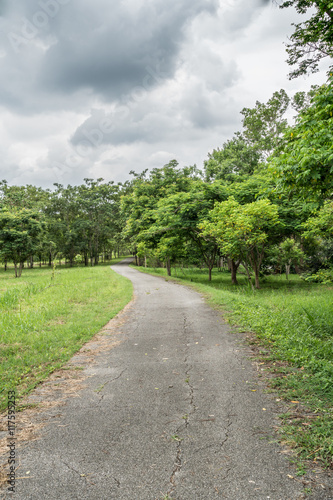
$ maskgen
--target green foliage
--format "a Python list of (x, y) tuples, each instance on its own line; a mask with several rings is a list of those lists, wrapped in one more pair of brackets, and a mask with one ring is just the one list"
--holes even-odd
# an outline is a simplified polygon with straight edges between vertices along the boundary
[(333, 282), (333, 269), (332, 267), (328, 269), (321, 269), (315, 273), (311, 274), (306, 274), (302, 275), (302, 277), (305, 281), (310, 282), (316, 283), (329, 284)]
[[(73, 264), (76, 255), (81, 254), (86, 265), (90, 260), (91, 266), (98, 263), (99, 256), (102, 250), (108, 251), (111, 240), (121, 233), (124, 222), (120, 215), (119, 208), (119, 187), (112, 182), (104, 183), (102, 178), (95, 181), (91, 179), (85, 179), (85, 183), (79, 186), (68, 186), (64, 188), (61, 184), (56, 184), (56, 190), (51, 195), (46, 211), (50, 241), (56, 242), (56, 248)], [(49, 243), (45, 241), (46, 249)]]
[(285, 265), (286, 273), (286, 278), (288, 279), (291, 264), (297, 264), (306, 256), (300, 247), (300, 245), (292, 238), (287, 238), (279, 244), (278, 249), (278, 257), (280, 264)]
[(287, 127), (287, 121), (284, 117), (290, 103), (290, 99), (285, 91), (282, 89), (273, 94), (266, 104), (256, 101), (255, 108), (245, 108), (240, 112), (243, 116), (244, 137), (248, 144), (254, 149), (260, 152), (263, 160), (266, 159), (273, 149), (277, 147), (282, 136)]
[(222, 180), (233, 181), (242, 176), (252, 175), (257, 167), (261, 157), (260, 153), (254, 146), (249, 146), (240, 133), (236, 133), (234, 137), (223, 144), (222, 148), (215, 149), (208, 156), (209, 159), (204, 162), (205, 177), (207, 181), (218, 180)]
[(232, 196), (227, 200), (220, 203), (216, 203), (214, 208), (209, 214), (209, 218), (200, 225), (203, 236), (207, 236), (215, 238), (222, 253), (231, 259), (241, 261), (247, 272), (250, 280), (249, 266), (251, 266), (255, 274), (255, 286), (259, 289), (259, 276), (261, 265), (263, 260), (265, 247), (268, 242), (269, 236), (275, 233), (279, 225), (278, 211), (276, 206), (271, 204), (269, 200), (259, 200), (241, 206)]
[(24, 261), (38, 249), (38, 239), (43, 231), (44, 227), (42, 222), (40, 213), (34, 210), (24, 208), (20, 209), (13, 208), (9, 210), (4, 207), (0, 213), (0, 255), (3, 260), (9, 260), (13, 262), (15, 266), (15, 277), (21, 276), (22, 268)]
[(199, 177), (198, 171), (194, 167), (179, 169), (177, 162), (171, 162), (162, 169), (154, 169), (146, 181), (140, 176), (134, 183), (132, 193), (122, 197), (122, 209), (127, 215), (127, 224), (124, 232), (139, 249), (141, 255), (153, 251), (155, 256), (165, 259), (169, 273), (171, 261), (177, 257), (181, 258), (184, 253), (183, 249), (192, 244), (194, 253), (199, 250), (210, 271), (214, 265), (217, 248), (215, 242), (201, 237), (198, 225), (212, 207), (215, 201), (227, 198), (225, 186), (221, 183), (217, 182), (210, 185), (203, 182)]
[(284, 191), (294, 192), (305, 198), (319, 200), (331, 195), (333, 190), (333, 80), (331, 76), (327, 83), (318, 89), (311, 101), (311, 105), (299, 114), (296, 125), (288, 130), (284, 137), (284, 142), (277, 152), (271, 163), (271, 169), (277, 180), (279, 190)]
[(290, 37), (290, 43), (287, 44), (288, 64), (292, 66), (297, 65), (296, 69), (292, 70), (289, 75), (290, 79), (309, 73), (313, 73), (318, 71), (319, 62), (326, 57), (332, 58), (333, 54), (333, 6), (331, 0), (284, 0), (280, 6), (282, 8), (286, 8), (291, 6), (295, 7), (296, 11), (301, 14), (306, 14), (310, 9), (311, 17), (300, 23), (294, 24), (294, 32)]
[(312, 237), (333, 237), (333, 202), (328, 200), (324, 204), (322, 208), (319, 210), (302, 225), (305, 230), (304, 236), (307, 238)]
[(121, 197), (121, 210), (126, 219), (126, 225), (123, 232), (124, 236), (130, 239), (134, 245), (136, 245), (142, 232), (148, 230), (151, 224), (155, 222), (156, 218), (154, 210), (158, 201), (165, 198), (170, 195), (181, 192), (187, 192), (190, 188), (192, 180), (198, 178), (198, 172), (195, 167), (186, 167), (183, 169), (178, 169), (178, 163), (175, 159), (170, 162), (161, 169), (153, 169), (146, 178), (146, 171), (140, 175), (136, 174), (130, 190)]
[[(208, 158), (204, 164), (204, 168), (206, 181), (210, 181), (219, 179), (233, 183), (246, 180), (261, 168), (261, 162), (265, 162), (268, 156), (279, 143), (283, 134), (287, 127), (287, 121), (285, 115), (291, 101), (286, 92), (282, 89), (274, 93), (267, 103), (262, 103), (257, 101), (254, 108), (245, 108), (240, 112), (243, 116), (243, 131), (235, 133), (233, 138), (225, 142), (221, 148), (214, 149), (212, 153), (209, 153)], [(299, 92), (292, 101), (293, 106), (300, 108), (305, 106), (307, 96)]]

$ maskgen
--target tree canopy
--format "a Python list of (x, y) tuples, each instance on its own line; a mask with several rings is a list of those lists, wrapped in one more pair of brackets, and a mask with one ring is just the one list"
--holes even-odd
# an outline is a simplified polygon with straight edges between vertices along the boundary
[(277, 149), (271, 164), (273, 174), (277, 176), (279, 186), (282, 190), (286, 189), (300, 194), (305, 198), (321, 199), (332, 195), (333, 191), (333, 78), (331, 75), (326, 84), (320, 87), (312, 98), (309, 105), (299, 113), (294, 127), (289, 127), (284, 136), (284, 140)]
[(326, 57), (333, 58), (333, 3), (329, 0), (287, 0), (280, 3), (280, 8), (294, 7), (299, 14), (306, 14), (309, 10), (312, 14), (310, 17), (301, 23), (293, 24), (294, 28), (294, 32), (290, 37), (290, 43), (287, 43), (286, 48), (288, 55), (287, 63), (291, 66), (297, 66), (289, 74), (289, 78), (292, 79), (302, 75), (319, 71), (319, 62)]

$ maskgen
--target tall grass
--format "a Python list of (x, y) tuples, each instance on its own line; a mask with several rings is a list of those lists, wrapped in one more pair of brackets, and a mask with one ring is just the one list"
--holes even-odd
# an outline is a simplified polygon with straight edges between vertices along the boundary
[(130, 282), (112, 271), (108, 265), (89, 268), (63, 268), (54, 270), (48, 269), (27, 269), (21, 280), (14, 280), (8, 273), (0, 270), (0, 410), (5, 408), (7, 391), (16, 389), (18, 396), (23, 395), (55, 369), (63, 364), (87, 341), (96, 333), (116, 314), (125, 306), (132, 296), (132, 286)]

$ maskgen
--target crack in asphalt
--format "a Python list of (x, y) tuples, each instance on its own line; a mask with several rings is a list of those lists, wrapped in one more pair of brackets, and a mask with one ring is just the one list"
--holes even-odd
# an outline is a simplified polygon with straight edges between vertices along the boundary
[(190, 353), (190, 347), (188, 341), (188, 336), (187, 332), (188, 328), (187, 325), (186, 316), (184, 316), (183, 330), (185, 338), (185, 351), (184, 364), (186, 368), (185, 371), (186, 379), (189, 389), (189, 399), (190, 411), (186, 414), (188, 418), (185, 418), (185, 428), (187, 428), (189, 424), (189, 416), (192, 416), (195, 412), (197, 408), (194, 402), (194, 387), (190, 380), (190, 373), (193, 369), (193, 365), (189, 364), (188, 360)]
[[(194, 400), (194, 387), (190, 381), (190, 373), (193, 369), (193, 365), (189, 364), (188, 360), (190, 353), (190, 348), (188, 340), (188, 330), (186, 316), (184, 316), (183, 327), (183, 333), (185, 349), (184, 352), (184, 361), (185, 369), (184, 371), (186, 379), (185, 380), (188, 386), (189, 390), (189, 395), (187, 399), (189, 402), (190, 409), (188, 411), (183, 417), (183, 423), (178, 426), (176, 430), (176, 434), (177, 438), (179, 433), (184, 429), (188, 428), (190, 424), (190, 417), (194, 414), (197, 409)], [(176, 488), (176, 479), (177, 473), (179, 473), (181, 469), (183, 464), (183, 460), (181, 444), (182, 439), (179, 438), (177, 442), (175, 465), (170, 479), (171, 487), (167, 494), (168, 495), (172, 495)]]
[[(232, 421), (231, 416), (233, 415), (228, 414), (227, 417), (225, 431), (225, 437), (223, 441), (222, 441), (220, 445), (221, 451), (229, 439), (230, 435), (230, 428), (232, 424)], [(227, 479), (230, 472), (232, 468), (231, 465), (228, 465), (224, 471), (224, 475), (223, 480)]]
[[(184, 422), (176, 428), (176, 436), (180, 435), (181, 431), (188, 428), (190, 424), (190, 417), (192, 417), (197, 410), (197, 407), (195, 403), (195, 389), (192, 383), (191, 384), (190, 374), (193, 369), (193, 365), (189, 363), (190, 351), (190, 345), (188, 335), (188, 328), (186, 315), (184, 316), (183, 329), (183, 334), (185, 349), (184, 351), (185, 379), (189, 389), (189, 394), (188, 399), (190, 408), (183, 418)], [(181, 444), (182, 440), (180, 437), (177, 442), (175, 465), (170, 479), (171, 487), (167, 494), (172, 498), (172, 496), (175, 492), (177, 485), (176, 483), (177, 475), (180, 471), (183, 465), (183, 454)], [(232, 424), (232, 412), (227, 414), (224, 428), (225, 432), (225, 436), (219, 445), (221, 451), (228, 441), (230, 436), (230, 428)], [(224, 477), (226, 480), (232, 468), (230, 464), (224, 471)]]
[[(108, 380), (104, 383), (99, 391), (97, 391), (98, 393), (102, 391), (106, 385), (119, 379), (124, 373), (127, 369), (126, 367), (125, 369), (123, 369), (121, 373), (116, 377), (112, 379)], [(104, 397), (104, 394), (102, 394), (99, 399), (98, 403), (99, 405), (102, 401)]]
[(170, 482), (172, 486), (168, 492), (167, 495), (168, 496), (173, 494), (176, 488), (176, 474), (181, 470), (182, 466), (182, 452), (180, 444), (181, 442), (180, 440), (177, 444), (177, 452), (174, 467), (170, 480)]
[(231, 415), (229, 415), (231, 414), (227, 415), (227, 421), (225, 430), (225, 434), (226, 434), (224, 439), (220, 445), (222, 449), (225, 444), (226, 444), (230, 436), (229, 435), (229, 430), (232, 424)]
[(80, 477), (85, 478), (85, 476), (81, 473), (75, 469), (71, 466), (66, 463), (67, 462), (62, 461), (63, 464), (70, 470), (74, 472), (80, 476)]
[(114, 477), (115, 478), (113, 478), (117, 485), (117, 488), (120, 488), (121, 484), (119, 480), (118, 479)]

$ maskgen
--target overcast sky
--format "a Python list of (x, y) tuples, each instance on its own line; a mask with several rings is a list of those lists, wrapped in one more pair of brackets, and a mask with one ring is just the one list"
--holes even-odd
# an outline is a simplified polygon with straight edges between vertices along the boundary
[(291, 95), (298, 90), (307, 90), (312, 83), (324, 83), (325, 73), (289, 81), (284, 43), (293, 30), (291, 23), (300, 20), (293, 9), (280, 9), (268, 0), (147, 0), (0, 0), (0, 108), (0, 178), (17, 185), (30, 184), (51, 188), (53, 183), (80, 184), (85, 177), (119, 181), (127, 180), (130, 169), (140, 172), (146, 168), (161, 167), (172, 159), (177, 159), (181, 166), (197, 164), (200, 169), (209, 152), (220, 146), (241, 127), (241, 108), (254, 106), (256, 100), (266, 102), (276, 90), (283, 88)]

